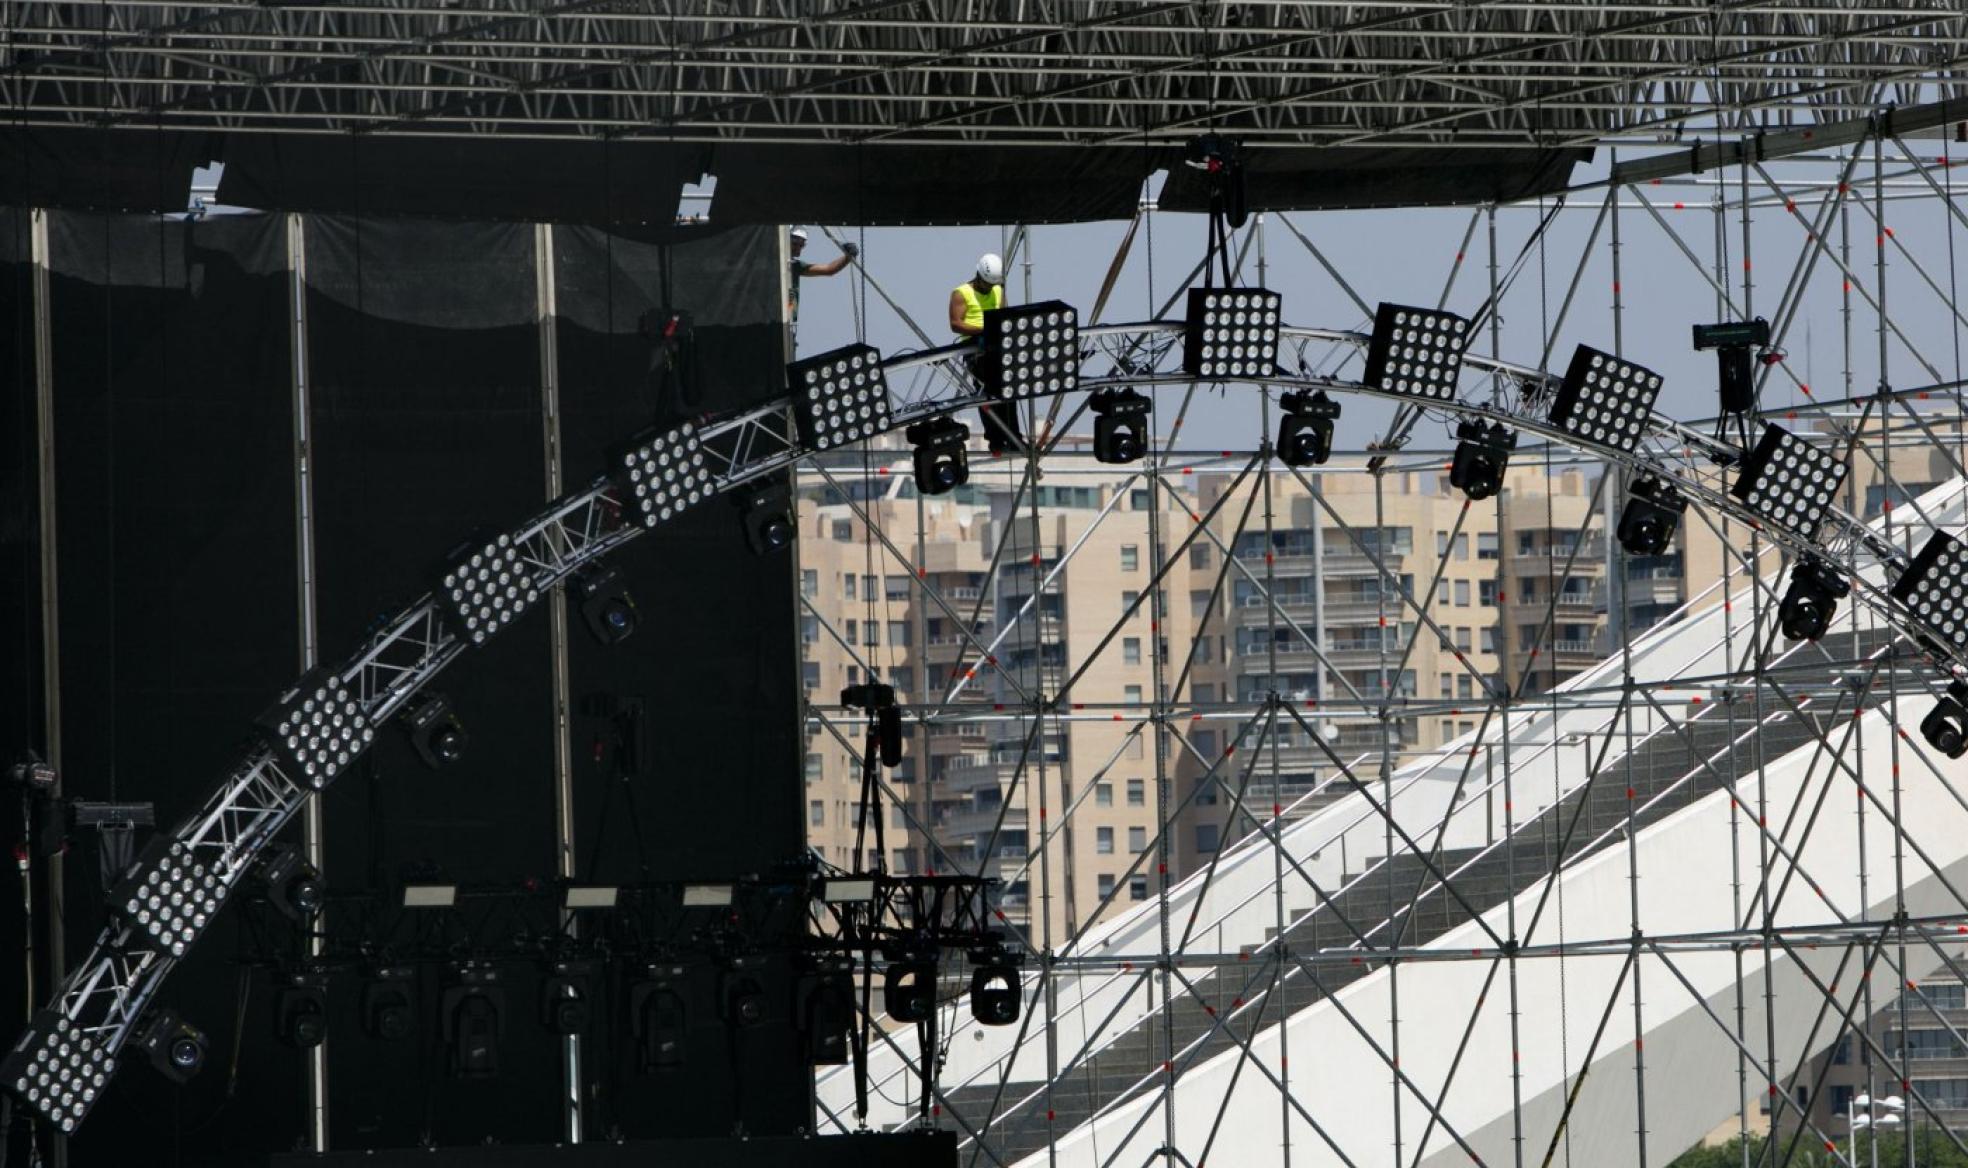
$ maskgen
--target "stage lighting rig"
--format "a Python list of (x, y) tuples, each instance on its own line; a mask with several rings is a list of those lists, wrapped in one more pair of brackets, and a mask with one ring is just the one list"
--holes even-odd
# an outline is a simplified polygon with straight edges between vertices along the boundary
[(654, 963), (645, 967), (630, 991), (631, 1032), (638, 1045), (638, 1070), (644, 1073), (680, 1067), (685, 1060), (688, 1025), (687, 990), (688, 986), (687, 967), (678, 964)]
[(57, 783), (58, 775), (56, 768), (41, 759), (39, 755), (31, 750), (24, 752), (8, 772), (8, 780), (14, 786), (35, 795), (44, 795), (52, 792)]
[(1945, 694), (1922, 720), (1920, 727), (1923, 736), (1929, 744), (1951, 759), (1958, 759), (1968, 752), (1968, 682), (1956, 680), (1950, 684)]
[(1148, 450), (1151, 403), (1150, 399), (1130, 388), (1100, 390), (1092, 398), (1090, 407), (1095, 414), (1094, 451), (1097, 462), (1116, 465), (1132, 463), (1140, 459)]
[(299, 780), (318, 791), (337, 777), (373, 743), (376, 731), (357, 697), (334, 671), (318, 668), (307, 673), (254, 721), (265, 733), (266, 742)]
[(363, 1030), (372, 1038), (388, 1042), (397, 1042), (409, 1038), (415, 1031), (416, 986), (412, 969), (385, 966), (376, 969), (364, 985), (362, 1003)]
[(936, 952), (912, 954), (890, 961), (883, 973), (883, 1009), (894, 1020), (905, 1023), (923, 1022), (934, 1016), (938, 970)]
[(973, 952), (971, 956), (974, 966), (970, 984), (971, 1013), (974, 1019), (983, 1025), (1006, 1026), (1018, 1022), (1022, 1005), (1022, 962), (1016, 954), (1002, 948)]
[(215, 872), (197, 858), (191, 846), (179, 840), (161, 836), (151, 841), (131, 874), (112, 891), (109, 902), (118, 918), (171, 956), (182, 956), (215, 916), (228, 891)]
[(138, 1048), (146, 1052), (153, 1067), (171, 1081), (182, 1084), (196, 1076), (203, 1066), (209, 1050), (209, 1041), (204, 1032), (184, 1021), (176, 1011), (159, 1007), (141, 1027), (135, 1039)]
[(754, 1028), (766, 1023), (769, 1015), (769, 1000), (765, 985), (766, 958), (758, 953), (729, 957), (720, 980), (720, 1012), (729, 1025), (741, 1028)]
[(1789, 641), (1817, 641), (1825, 634), (1835, 614), (1838, 601), (1849, 594), (1851, 585), (1829, 565), (1817, 558), (1806, 556), (1793, 567), (1790, 584), (1780, 604), (1778, 616), (1780, 630)]
[(91, 1032), (83, 1030), (53, 1010), (37, 1011), (27, 1030), (0, 1062), (0, 1081), (17, 1100), (58, 1131), (72, 1133), (95, 1104), (116, 1069), (116, 1060)]
[(588, 569), (576, 575), (571, 584), (584, 621), (595, 639), (604, 646), (620, 644), (633, 635), (639, 624), (639, 612), (620, 570), (609, 567)]
[(888, 430), (891, 418), (888, 389), (878, 350), (858, 343), (798, 361), (787, 366), (788, 380), (795, 402), (795, 420), (803, 443), (812, 450), (824, 451), (866, 439)]
[(762, 555), (788, 548), (795, 538), (796, 530), (792, 515), (791, 493), (783, 483), (774, 483), (734, 497), (735, 504), (739, 507), (748, 544), (755, 554)]
[(1458, 444), (1451, 464), (1450, 481), (1452, 486), (1464, 492), (1469, 499), (1479, 501), (1493, 497), (1501, 490), (1510, 455), (1517, 443), (1517, 434), (1500, 423), (1471, 418), (1460, 422), (1457, 431)]
[(994, 309), (985, 312), (979, 360), (975, 368), (986, 390), (997, 398), (1020, 399), (1070, 392), (1078, 388), (1080, 359), (1077, 309), (1056, 299), (1023, 306)]
[(1771, 335), (1768, 322), (1760, 317), (1748, 322), (1730, 322), (1692, 326), (1693, 346), (1697, 351), (1715, 350), (1718, 362), (1718, 390), (1720, 410), (1725, 415), (1744, 415), (1756, 408), (1752, 350), (1767, 352)]
[(881, 763), (891, 769), (900, 764), (903, 751), (903, 737), (901, 712), (895, 701), (895, 692), (892, 686), (883, 683), (867, 682), (844, 688), (841, 693), (841, 705), (865, 711), (870, 717), (870, 735), (875, 738)]
[(505, 628), (537, 602), (542, 592), (530, 566), (524, 562), (520, 545), (508, 533), (502, 534), (454, 553), (450, 567), (443, 573), (436, 592), (449, 609), (458, 631), (474, 646), (483, 646), (490, 637)]
[(1577, 348), (1548, 414), (1551, 424), (1585, 442), (1622, 451), (1632, 451), (1644, 433), (1664, 379), (1659, 374), (1621, 358), (1582, 345)]
[(715, 484), (696, 427), (689, 422), (672, 429), (640, 436), (615, 454), (614, 483), (634, 509), (644, 527), (653, 527), (672, 518), (715, 494)]
[(914, 479), (918, 490), (925, 495), (941, 495), (967, 483), (969, 478), (966, 445), (970, 430), (962, 424), (945, 416), (916, 423), (906, 428), (905, 437), (914, 446), (913, 459)]
[(1341, 416), (1341, 407), (1322, 391), (1297, 390), (1283, 394), (1276, 447), (1279, 459), (1287, 466), (1300, 467), (1324, 464), (1331, 456), (1335, 421)]
[(1635, 480), (1630, 489), (1629, 498), (1620, 515), (1617, 527), (1617, 537), (1622, 548), (1632, 556), (1650, 556), (1662, 554), (1669, 548), (1688, 503), (1672, 485), (1655, 476), (1647, 475)]
[(263, 850), (252, 876), (254, 891), (283, 916), (297, 922), (313, 918), (323, 907), (325, 889), (319, 873), (303, 856), (300, 850), (290, 845), (271, 845)]
[(445, 988), (441, 996), (442, 1039), (449, 1045), (449, 1066), (452, 1074), (460, 1078), (485, 1078), (497, 1076), (499, 1070), (498, 1045), (501, 1033), (505, 991), (496, 967), (466, 961), (455, 970), (453, 982)]
[(1730, 491), (1757, 514), (1807, 539), (1815, 538), (1824, 516), (1845, 479), (1848, 467), (1832, 455), (1774, 424), (1768, 424), (1759, 442), (1745, 460)]
[(1188, 294), (1183, 366), (1186, 375), (1201, 378), (1266, 378), (1276, 373), (1276, 354), (1280, 333), (1281, 295), (1271, 290), (1240, 288), (1191, 288)]
[(435, 770), (457, 762), (464, 756), (469, 739), (462, 723), (443, 694), (432, 691), (427, 691), (406, 707), (399, 717), (418, 755), (427, 766)]
[(1382, 303), (1378, 308), (1362, 381), (1369, 386), (1405, 396), (1438, 401), (1454, 400), (1465, 349), (1471, 337), (1469, 320), (1441, 310)]
[(1968, 647), (1968, 553), (1960, 542), (1945, 533), (1936, 531), (1891, 586), (1890, 594), (1956, 651)]
[(320, 1045), (327, 1036), (327, 978), (320, 973), (304, 973), (295, 976), (280, 991), (275, 1001), (276, 1033), (283, 1043), (301, 1049), (308, 1049)]

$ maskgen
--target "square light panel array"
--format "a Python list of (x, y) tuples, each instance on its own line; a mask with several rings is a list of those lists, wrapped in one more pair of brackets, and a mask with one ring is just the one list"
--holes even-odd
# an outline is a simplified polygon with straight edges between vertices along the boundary
[(1363, 381), (1368, 386), (1407, 396), (1441, 401), (1454, 400), (1464, 353), (1470, 337), (1470, 323), (1463, 317), (1439, 310), (1382, 303), (1379, 307), (1369, 347)]
[(891, 420), (889, 394), (879, 352), (868, 345), (852, 345), (788, 365), (788, 382), (796, 404), (795, 415), (802, 442), (812, 450), (828, 450), (861, 441), (888, 430)]
[(1848, 467), (1832, 455), (1771, 423), (1744, 463), (1731, 492), (1758, 515), (1807, 538), (1815, 537), (1823, 517), (1846, 477)]
[(1281, 322), (1281, 294), (1270, 290), (1192, 288), (1188, 293), (1183, 371), (1194, 378), (1264, 378), (1274, 374)]
[(1890, 593), (1955, 649), (1968, 648), (1968, 551), (1961, 542), (1942, 532), (1936, 532), (1922, 548), (1909, 567), (1892, 585)]
[(1077, 309), (1055, 300), (1017, 307), (995, 309), (985, 312), (983, 343), (987, 358), (980, 367), (987, 388), (1003, 398), (1029, 398), (1073, 391), (1079, 384), (1080, 351)]
[(199, 860), (193, 848), (181, 840), (160, 838), (147, 848), (136, 873), (119, 885), (110, 898), (111, 908), (124, 922), (148, 936), (161, 950), (180, 957), (211, 922), (229, 890), (213, 869)]
[(293, 777), (318, 790), (337, 777), (375, 741), (374, 726), (357, 698), (337, 674), (325, 669), (312, 670), (255, 721), (265, 733), (268, 744), (291, 768)]
[(54, 1010), (39, 1010), (20, 1039), (0, 1064), (0, 1081), (13, 1096), (63, 1133), (73, 1133), (106, 1087), (117, 1062), (100, 1041)]
[(1663, 382), (1660, 374), (1610, 354), (1582, 345), (1578, 347), (1550, 409), (1550, 421), (1572, 436), (1599, 446), (1630, 452), (1644, 433)]
[(487, 639), (515, 620), (540, 598), (540, 589), (530, 566), (524, 562), (520, 547), (508, 533), (498, 535), (452, 566), (442, 577), (439, 591), (443, 601), (453, 614), (464, 637), (475, 645), (483, 645)]
[(714, 494), (713, 477), (695, 425), (686, 423), (674, 429), (638, 439), (618, 456), (615, 478), (644, 527), (655, 527)]

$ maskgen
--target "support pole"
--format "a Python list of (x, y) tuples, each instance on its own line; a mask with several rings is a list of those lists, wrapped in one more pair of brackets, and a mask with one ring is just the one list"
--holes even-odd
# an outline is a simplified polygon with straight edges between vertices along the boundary
[[(553, 588), (548, 597), (552, 670), (552, 714), (554, 726), (554, 778), (556, 825), (556, 873), (565, 880), (576, 875), (571, 749), (571, 689), (565, 585)], [(535, 224), (536, 313), (540, 372), (545, 499), (552, 501), (563, 493), (556, 320), (557, 316), (553, 225)], [(571, 1145), (583, 1140), (584, 1086), (580, 1035), (570, 1034), (561, 1038), (563, 1139)], [(569, 912), (562, 923), (565, 935), (573, 938), (578, 923)]]
[[(288, 269), (290, 356), (292, 410), (298, 646), (302, 673), (318, 665), (317, 614), (317, 588), (314, 530), (310, 360), (307, 344), (307, 284), (304, 218), (292, 212), (285, 216)], [(305, 1127), (309, 1150), (318, 1154), (328, 1151), (327, 1043), (325, 1039), (308, 1049), (305, 1067)], [(307, 861), (317, 872), (326, 873), (323, 811), (320, 798), (307, 799), (303, 813), (303, 848)], [(317, 931), (309, 931), (307, 955), (316, 959), (323, 953), (325, 938)]]
[[(59, 600), (51, 304), (49, 284), (50, 242), (46, 209), (31, 210), (30, 231), (33, 324), (34, 332), (40, 559), (40, 596), (44, 709), (44, 759), (55, 769), (56, 781), (48, 796), (56, 800), (63, 796), (59, 632)], [(50, 985), (60, 985), (65, 975), (64, 924), (61, 912), (64, 858), (59, 852), (47, 860), (42, 918), (47, 922), (47, 969)], [(66, 1165), (66, 1138), (54, 1133), (51, 1159), (56, 1168)]]

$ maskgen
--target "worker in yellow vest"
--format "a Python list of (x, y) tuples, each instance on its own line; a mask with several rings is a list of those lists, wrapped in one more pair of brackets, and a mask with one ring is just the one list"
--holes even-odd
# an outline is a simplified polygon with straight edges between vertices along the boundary
[[(979, 259), (973, 278), (953, 289), (948, 306), (949, 326), (960, 337), (981, 336), (984, 330), (984, 313), (1006, 304), (1003, 260), (997, 254), (986, 254)], [(999, 455), (1018, 449), (1022, 442), (1022, 431), (1015, 403), (980, 406), (980, 421), (991, 453)], [(972, 374), (983, 379), (990, 364), (999, 358), (995, 352), (981, 350), (969, 359)]]

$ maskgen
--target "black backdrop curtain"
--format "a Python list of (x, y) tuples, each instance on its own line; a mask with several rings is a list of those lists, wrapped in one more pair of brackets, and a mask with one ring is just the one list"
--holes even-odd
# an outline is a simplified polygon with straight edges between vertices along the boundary
[[(160, 824), (181, 821), (214, 787), (257, 715), (300, 671), (288, 220), (269, 214), (180, 219), (54, 211), (48, 218), (57, 483), (63, 772), (72, 797), (156, 802)], [(410, 221), (346, 216), (303, 220), (320, 659), (341, 661), (370, 627), (427, 589), (448, 551), (479, 529), (508, 530), (546, 503), (538, 271), (552, 259), (566, 490), (602, 470), (604, 448), (672, 411), (651, 383), (638, 317), (651, 306), (690, 308), (700, 325), (694, 410), (724, 412), (774, 396), (781, 382), (778, 243), (773, 229), (552, 229), (549, 257), (533, 224)], [(731, 507), (718, 503), (636, 542), (617, 559), (642, 607), (642, 631), (625, 645), (604, 651), (571, 619), (577, 863), (595, 881), (725, 877), (765, 870), (802, 850), (790, 562), (752, 557)], [(424, 768), (395, 729), (324, 797), (330, 888), (394, 890), (405, 878), (506, 885), (553, 876), (556, 850), (551, 642), (544, 606), (436, 679), (472, 735), (465, 760), (440, 772)], [(231, 908), (171, 978), (160, 998), (209, 1032), (213, 1052), (203, 1075), (179, 1090), (132, 1058), (72, 1148), (71, 1164), (254, 1163), (303, 1139), (302, 1054), (275, 1041), (272, 976), (242, 967), (241, 913)], [(559, 1057), (536, 1017), (537, 970), (511, 965), (499, 1078), (465, 1083), (445, 1077), (433, 1038), (384, 1045), (361, 1034), (357, 978), (330, 985), (330, 1118), (335, 1147), (554, 1141), (559, 1135)], [(790, 1132), (810, 1122), (804, 1075), (783, 1018), (746, 1047), (706, 1040), (684, 1082), (626, 1074), (606, 1034), (590, 1045), (591, 1132), (636, 1136)], [(25, 211), (10, 211), (0, 241), (0, 293), (15, 342), (3, 374), (21, 457), (7, 470), (0, 600), (8, 604), (7, 753), (35, 742), (39, 720), (38, 531), (34, 513), (32, 301)], [(649, 751), (631, 776), (581, 767), (597, 720), (580, 711), (632, 701), (647, 712)], [(103, 918), (93, 838), (75, 836), (65, 877), (70, 961), (79, 960)], [(21, 961), (3, 969), (8, 1034), (19, 1024)], [(771, 1054), (774, 1071), (748, 1067), (746, 1091), (733, 1093), (738, 1060)], [(0, 926), (21, 937), (17, 895), (7, 895)], [(427, 1008), (437, 1001), (437, 972), (419, 977)]]

